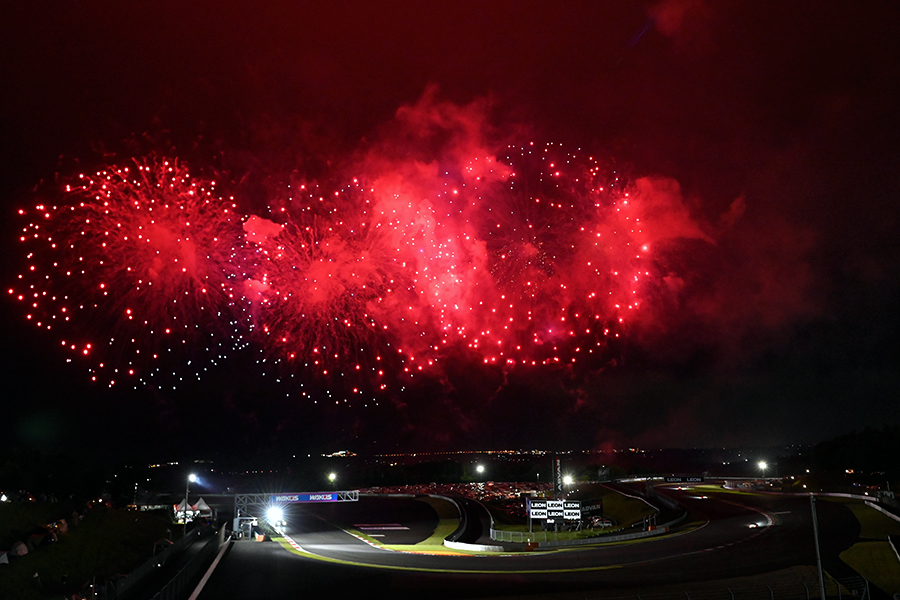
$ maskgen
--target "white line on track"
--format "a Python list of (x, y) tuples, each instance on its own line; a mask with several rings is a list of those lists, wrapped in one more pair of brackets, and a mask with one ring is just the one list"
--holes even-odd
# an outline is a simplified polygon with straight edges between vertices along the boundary
[(196, 600), (202, 591), (221, 559), (225, 552), (234, 541), (228, 541), (227, 543), (223, 544), (221, 549), (211, 565), (189, 598), (189, 600)]

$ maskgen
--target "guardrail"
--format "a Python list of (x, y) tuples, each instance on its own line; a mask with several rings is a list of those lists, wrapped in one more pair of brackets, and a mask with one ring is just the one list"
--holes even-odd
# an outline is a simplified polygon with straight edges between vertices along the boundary
[(178, 572), (176, 576), (155, 595), (152, 600), (182, 600), (186, 595), (186, 591), (195, 581), (196, 576), (200, 570), (207, 567), (212, 561), (224, 542), (225, 527), (221, 526), (216, 535), (209, 539), (201, 550)]
[[(669, 528), (682, 522), (687, 518), (687, 514), (674, 499), (658, 494), (654, 494), (652, 499), (673, 511), (680, 510), (679, 514), (675, 519), (651, 529), (615, 535), (599, 533), (595, 536), (565, 540), (558, 540), (556, 532), (549, 531), (527, 532), (502, 530), (494, 529), (492, 520), (490, 535), (492, 540), (501, 542), (522, 543), (538, 543), (540, 547), (551, 547), (594, 544), (623, 541), (659, 535), (668, 532)], [(630, 494), (622, 490), (616, 489), (617, 493), (642, 501), (657, 512), (653, 516), (660, 515), (660, 509), (643, 496)]]
[(429, 495), (429, 496), (446, 500), (452, 503), (456, 508), (460, 517), (460, 523), (456, 530), (447, 536), (446, 536), (445, 541), (456, 543), (466, 530), (467, 524), (467, 519), (466, 512), (454, 498), (447, 496), (443, 496)]
[(540, 547), (574, 546), (617, 542), (656, 536), (669, 532), (670, 528), (684, 521), (687, 517), (687, 513), (685, 510), (680, 516), (672, 520), (651, 530), (641, 531), (632, 533), (615, 535), (602, 535), (594, 537), (569, 540), (551, 541), (540, 543)]
[(126, 576), (113, 584), (111, 589), (107, 589), (107, 596), (110, 600), (128, 597), (128, 593), (144, 579), (147, 575), (165, 565), (170, 558), (179, 554), (198, 539), (200, 535), (200, 531), (195, 529), (158, 554), (149, 559)]
[(609, 534), (599, 534), (595, 536), (568, 540), (561, 540), (553, 539), (554, 532), (543, 531), (537, 532), (523, 532), (491, 529), (491, 539), (495, 541), (517, 543), (537, 543), (542, 547), (550, 547), (599, 544), (616, 542), (655, 536), (668, 532), (670, 528), (680, 523), (686, 519), (688, 512), (684, 512), (677, 518), (652, 530), (613, 535)]

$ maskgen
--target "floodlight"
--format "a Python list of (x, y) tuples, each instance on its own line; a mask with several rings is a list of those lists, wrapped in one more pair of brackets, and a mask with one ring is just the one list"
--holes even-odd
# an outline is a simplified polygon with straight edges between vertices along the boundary
[(276, 523), (280, 522), (283, 518), (283, 510), (277, 506), (273, 506), (268, 509), (267, 514), (267, 519), (272, 523)]

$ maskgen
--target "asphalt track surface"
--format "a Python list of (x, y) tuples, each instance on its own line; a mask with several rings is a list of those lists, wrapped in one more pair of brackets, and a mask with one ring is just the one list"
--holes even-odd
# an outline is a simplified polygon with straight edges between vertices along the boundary
[[(631, 543), (599, 545), (572, 549), (503, 555), (425, 554), (388, 550), (378, 545), (414, 544), (429, 537), (439, 518), (426, 503), (412, 498), (364, 497), (359, 502), (297, 507), (288, 514), (287, 535), (301, 548), (300, 552), (288, 550), (278, 543), (241, 541), (233, 544), (203, 590), (199, 600), (238, 598), (299, 598), (321, 593), (343, 597), (383, 595), (393, 598), (479, 598), (581, 591), (595, 592), (712, 580), (769, 572), (797, 565), (816, 565), (809, 500), (805, 497), (714, 494), (702, 499), (695, 491), (664, 491), (690, 510), (692, 526), (661, 537)], [(836, 556), (859, 538), (859, 523), (848, 508), (838, 503), (819, 501), (817, 505), (821, 550), (826, 569), (839, 578), (850, 574)], [(379, 543), (373, 544), (349, 534), (348, 529), (360, 530)]]

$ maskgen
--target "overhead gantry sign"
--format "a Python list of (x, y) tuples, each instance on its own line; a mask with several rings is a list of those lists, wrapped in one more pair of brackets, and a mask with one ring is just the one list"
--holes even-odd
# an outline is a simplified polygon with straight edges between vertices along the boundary
[(335, 492), (295, 493), (282, 493), (271, 495), (269, 502), (278, 504), (287, 503), (305, 503), (328, 502), (358, 501), (358, 491), (337, 491)]
[(358, 501), (359, 497), (358, 489), (349, 491), (311, 492), (289, 492), (269, 493), (235, 494), (235, 516), (241, 516), (250, 512), (250, 507), (259, 507), (264, 510), (273, 505), (281, 505), (295, 503), (349, 502)]

